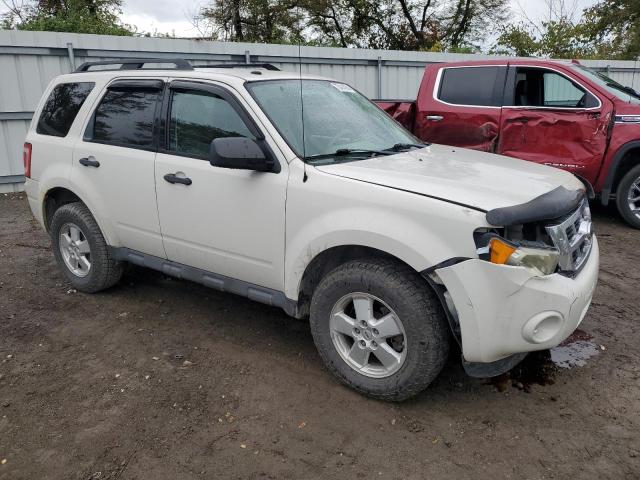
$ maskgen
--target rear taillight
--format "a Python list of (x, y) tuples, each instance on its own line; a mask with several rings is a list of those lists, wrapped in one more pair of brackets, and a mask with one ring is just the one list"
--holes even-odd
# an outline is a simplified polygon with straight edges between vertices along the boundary
[(32, 144), (28, 143), (24, 143), (23, 150), (23, 164), (24, 162), (25, 175), (27, 178), (31, 178), (31, 168), (32, 148)]

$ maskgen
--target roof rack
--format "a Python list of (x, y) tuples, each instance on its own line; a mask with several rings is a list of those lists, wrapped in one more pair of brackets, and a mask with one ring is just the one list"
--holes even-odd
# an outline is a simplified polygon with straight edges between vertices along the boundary
[[(131, 70), (142, 69), (145, 64), (153, 63), (158, 64), (171, 64), (175, 66), (174, 70), (193, 70), (193, 66), (186, 60), (178, 58), (173, 59), (155, 58), (135, 58), (133, 59), (126, 59), (90, 62), (86, 62), (79, 66), (75, 71), (76, 73), (80, 72), (114, 70)], [(104, 65), (120, 65), (120, 68), (91, 70), (91, 67)]]
[(269, 63), (226, 63), (222, 64), (198, 65), (193, 65), (193, 68), (263, 68), (267, 70), (274, 71), (280, 71), (279, 68)]

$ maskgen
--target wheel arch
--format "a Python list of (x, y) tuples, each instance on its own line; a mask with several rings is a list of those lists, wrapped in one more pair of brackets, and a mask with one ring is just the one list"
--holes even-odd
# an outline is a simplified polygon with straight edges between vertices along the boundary
[(113, 241), (114, 237), (111, 231), (105, 227), (104, 223), (96, 213), (95, 209), (87, 202), (82, 194), (78, 194), (76, 190), (65, 186), (57, 185), (49, 188), (45, 191), (42, 197), (42, 206), (41, 204), (43, 223), (48, 234), (53, 215), (57, 209), (66, 204), (80, 202), (85, 205), (94, 218), (107, 242), (110, 246), (117, 246)]
[[(390, 259), (395, 261), (410, 268), (418, 273), (412, 266), (397, 256), (382, 250), (370, 246), (355, 244), (348, 244), (346, 245), (339, 245), (330, 247), (316, 254), (308, 263), (297, 284), (297, 316), (300, 318), (307, 317), (309, 313), (311, 298), (316, 288), (324, 276), (332, 270), (343, 264), (354, 260), (366, 258), (379, 258)], [(426, 280), (424, 284), (431, 288)]]
[(621, 146), (615, 154), (608, 171), (604, 186), (603, 185), (601, 196), (601, 201), (604, 206), (608, 205), (611, 193), (616, 193), (618, 184), (627, 172), (637, 165), (640, 165), (640, 141), (632, 141)]

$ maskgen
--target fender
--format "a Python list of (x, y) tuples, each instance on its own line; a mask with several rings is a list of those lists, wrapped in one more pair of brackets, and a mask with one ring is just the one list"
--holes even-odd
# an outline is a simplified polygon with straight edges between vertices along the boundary
[(640, 141), (631, 141), (621, 146), (615, 154), (613, 159), (610, 164), (604, 185), (601, 191), (601, 201), (602, 205), (606, 206), (609, 204), (610, 196), (614, 186), (614, 181), (622, 160), (629, 151), (636, 148), (640, 149)]

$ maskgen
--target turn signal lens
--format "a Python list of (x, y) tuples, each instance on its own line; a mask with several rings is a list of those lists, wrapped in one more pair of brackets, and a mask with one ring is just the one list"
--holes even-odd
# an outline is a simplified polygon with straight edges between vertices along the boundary
[(490, 259), (491, 263), (500, 264), (506, 264), (510, 257), (516, 250), (516, 248), (504, 242), (497, 238), (493, 238), (490, 242)]

